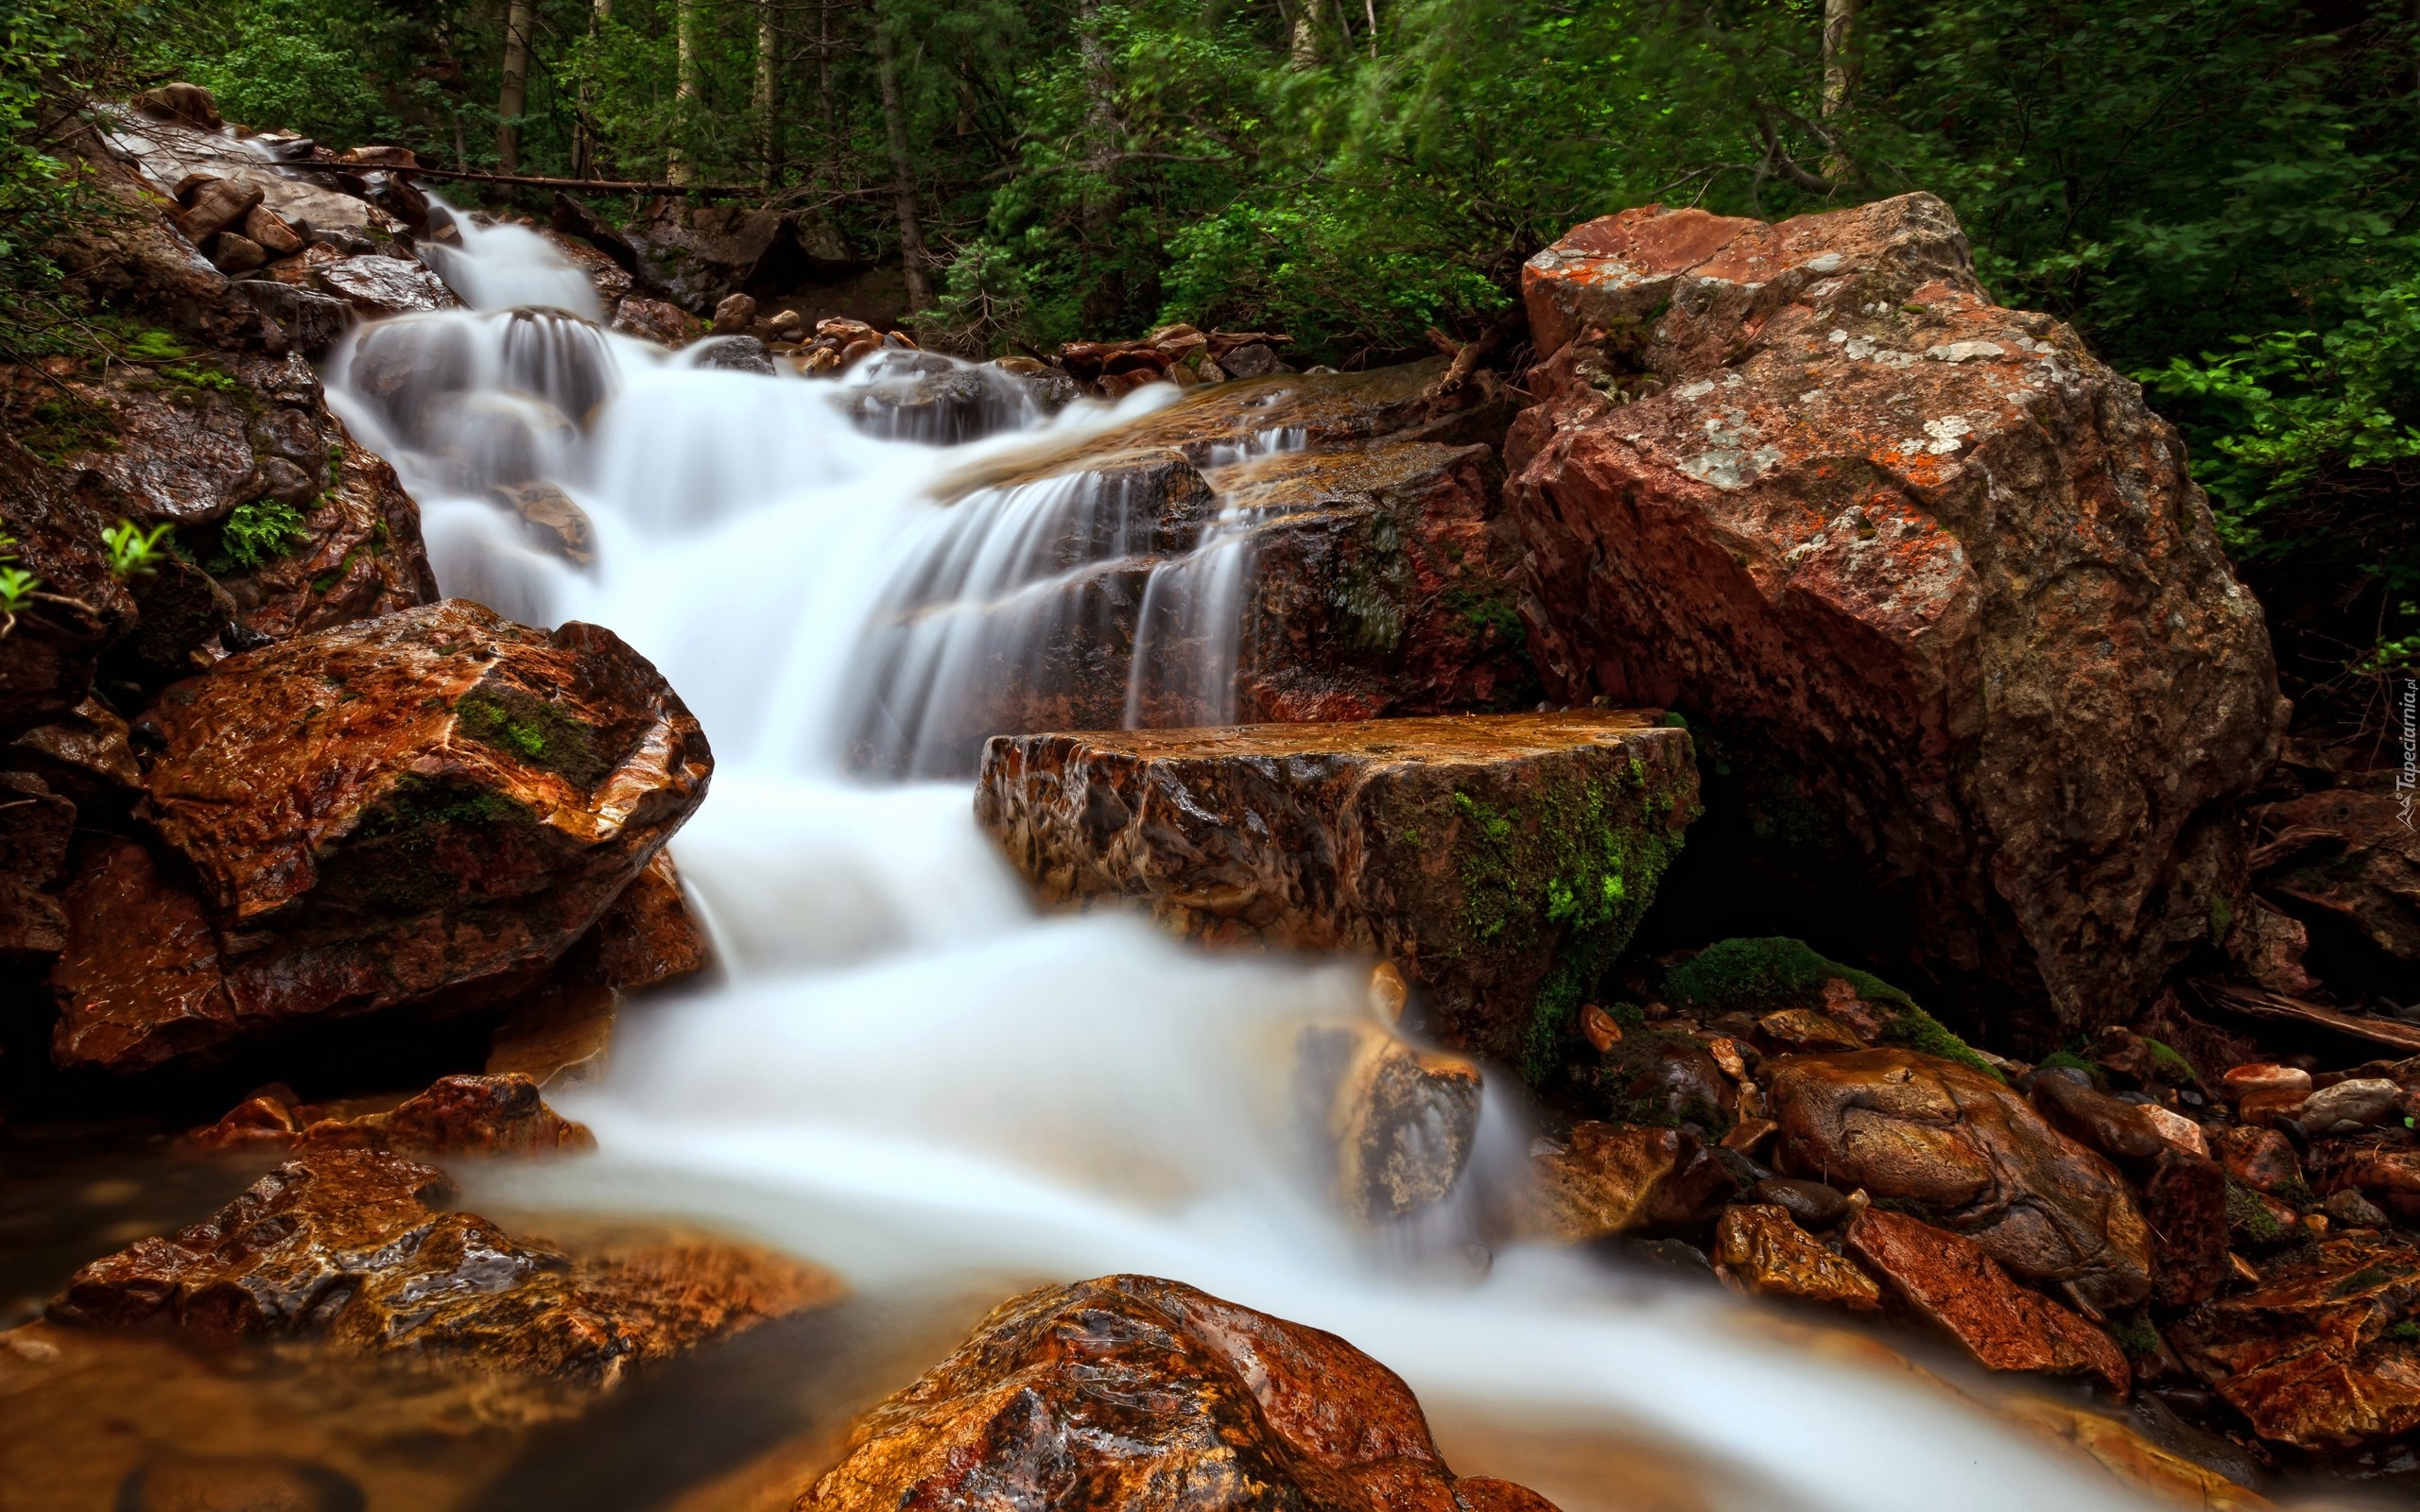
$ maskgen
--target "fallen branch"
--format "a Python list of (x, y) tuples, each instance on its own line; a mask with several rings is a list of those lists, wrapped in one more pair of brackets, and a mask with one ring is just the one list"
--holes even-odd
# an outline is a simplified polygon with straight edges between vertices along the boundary
[(285, 168), (356, 175), (385, 171), (407, 177), (544, 189), (665, 196), (700, 196), (751, 198), (762, 195), (762, 185), (725, 185), (573, 179), (386, 164), (306, 161), (277, 164)]
[(2336, 1032), (2410, 1053), (2420, 1053), (2420, 1025), (2396, 1020), (2352, 1014), (2269, 990), (2229, 984), (2204, 981), (2193, 984), (2208, 1006), (2254, 1019), (2297, 1022)]

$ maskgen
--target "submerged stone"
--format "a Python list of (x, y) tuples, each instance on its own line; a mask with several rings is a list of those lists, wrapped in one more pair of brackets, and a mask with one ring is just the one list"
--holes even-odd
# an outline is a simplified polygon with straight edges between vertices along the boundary
[(1869, 1207), (1851, 1221), (1844, 1236), (1847, 1247), (1883, 1278), (1905, 1302), (1956, 1341), (1988, 1369), (2092, 1376), (2122, 1397), (2132, 1377), (2124, 1354), (2108, 1336), (2080, 1315), (2014, 1283), (1983, 1248), (1968, 1239), (1898, 1213)]
[(1696, 773), (1687, 732), (1634, 712), (1574, 713), (997, 737), (986, 747), (977, 815), (1049, 902), (1084, 904), (1117, 897), (1141, 901), (1166, 924), (1196, 938), (1373, 953), (1394, 961), (1426, 996), (1430, 1028), (1447, 1044), (1521, 1066), (1533, 1079), (1551, 1068), (1588, 988), (1626, 944), (1696, 810)]

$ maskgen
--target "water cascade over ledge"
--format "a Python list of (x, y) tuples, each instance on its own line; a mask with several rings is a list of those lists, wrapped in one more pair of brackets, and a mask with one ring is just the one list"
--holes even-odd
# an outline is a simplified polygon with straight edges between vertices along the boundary
[[(1475, 1264), (1457, 1212), (1379, 1245), (1333, 1215), (1299, 1169), (1275, 1069), (1292, 1025), (1360, 1012), (1360, 967), (1196, 953), (1132, 917), (1041, 918), (972, 817), (966, 773), (981, 733), (1052, 705), (1033, 693), (1093, 679), (1130, 724), (1231, 718), (1240, 588), (1252, 566), (1240, 522), (1215, 499), (1181, 530), (1134, 504), (1112, 475), (1078, 472), (962, 490), (969, 471), (1099, 433), (1174, 396), (1165, 386), (1045, 419), (1005, 392), (985, 399), (1000, 430), (968, 440), (863, 420), (869, 388), (948, 367), (867, 364), (837, 383), (734, 370), (596, 329), (579, 280), (535, 235), (475, 229), (444, 253), (443, 275), (475, 308), (366, 326), (330, 360), (330, 401), (418, 497), (440, 585), (532, 624), (605, 623), (654, 661), (702, 721), (720, 762), (713, 793), (674, 850), (718, 948), (719, 979), (628, 1015), (608, 1080), (562, 1102), (597, 1133), (598, 1157), (492, 1176), (486, 1192), (524, 1206), (683, 1214), (761, 1235), (838, 1269), (866, 1292), (1010, 1287), (1132, 1269), (1176, 1278), (1250, 1306), (1337, 1332), (1404, 1375), (1444, 1429), (1465, 1413), (1565, 1435), (1650, 1441), (1731, 1468), (1708, 1483), (1718, 1504), (1741, 1508), (2068, 1508), (2125, 1504), (2115, 1486), (1927, 1385), (1772, 1339), (1762, 1314), (1704, 1288), (1674, 1292), (1575, 1253), (1512, 1248)], [(1071, 621), (1108, 606), (1134, 627), (1121, 663), (1070, 670), (1044, 665)], [(1478, 1165), (1517, 1163), (1529, 1140), (1514, 1098), (1491, 1090)], [(1236, 437), (1224, 464), (1289, 444), (1270, 434)]]

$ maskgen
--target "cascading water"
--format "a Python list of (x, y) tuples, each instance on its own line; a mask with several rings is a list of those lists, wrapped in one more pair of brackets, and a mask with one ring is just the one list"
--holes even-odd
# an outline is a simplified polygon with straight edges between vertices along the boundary
[[(1930, 1389), (1761, 1338), (1750, 1309), (1702, 1289), (1671, 1293), (1569, 1253), (1512, 1249), (1475, 1268), (1447, 1217), (1425, 1245), (1375, 1246), (1333, 1217), (1302, 1175), (1277, 1069), (1294, 1025), (1358, 1011), (1355, 968), (1194, 953), (1130, 917), (1039, 918), (972, 818), (964, 782), (873, 782), (864, 771), (962, 772), (987, 707), (1039, 670), (1024, 663), (1105, 579), (1144, 599), (1132, 668), (1108, 668), (1132, 715), (1145, 680), (1232, 678), (1233, 616), (1245, 522), (1213, 514), (1184, 540), (1159, 540), (1107, 483), (1047, 477), (941, 502), (970, 463), (1113, 424), (1161, 401), (1151, 390), (959, 445), (861, 421), (866, 386), (703, 369), (565, 316), (507, 307), (580, 308), (542, 241), (466, 232), (444, 272), (476, 309), (369, 326), (332, 364), (330, 393), (360, 438), (393, 459), (420, 500), (440, 583), (527, 621), (607, 623), (655, 661), (703, 720), (720, 761), (713, 794), (675, 849), (719, 950), (720, 980), (631, 1016), (607, 1082), (564, 1101), (599, 1137), (596, 1159), (491, 1177), (490, 1194), (528, 1205), (682, 1213), (757, 1232), (891, 1294), (1148, 1270), (1339, 1332), (1402, 1372), (1443, 1423), (1471, 1411), (1569, 1435), (1655, 1439), (1729, 1469), (1707, 1483), (1714, 1504), (1747, 1508), (2077, 1508), (2123, 1503), (2111, 1486)], [(1484, 1117), (1481, 1163), (1520, 1159), (1520, 1110), (1497, 1095)], [(564, 548), (563, 504), (586, 515), (587, 562)], [(1590, 1505), (1587, 1486), (1552, 1486), (1571, 1512)]]

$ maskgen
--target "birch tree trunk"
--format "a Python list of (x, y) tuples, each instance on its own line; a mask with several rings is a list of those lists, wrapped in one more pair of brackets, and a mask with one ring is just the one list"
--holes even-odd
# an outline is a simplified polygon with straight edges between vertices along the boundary
[(879, 87), (893, 180), (894, 199), (909, 314), (926, 308), (932, 303), (926, 251), (922, 231), (898, 75), (895, 43), (877, 14), (873, 26)]
[(666, 181), (682, 185), (692, 181), (693, 173), (685, 149), (685, 139), (700, 93), (700, 57), (698, 31), (701, 0), (676, 0), (676, 54), (675, 134), (666, 151)]
[(510, 0), (507, 12), (498, 105), (497, 153), (502, 171), (509, 175), (518, 172), (522, 115), (526, 112), (527, 77), (530, 65), (531, 38), (535, 24), (535, 0)]
[(781, 0), (757, 0), (758, 10), (753, 105), (759, 129), (759, 144), (762, 160), (762, 184), (769, 192), (777, 185), (785, 157), (781, 112)]
[[(1859, 0), (1824, 0), (1822, 60), (1823, 73), (1820, 115), (1827, 121), (1842, 114), (1849, 108), (1857, 79), (1853, 50)], [(1824, 176), (1838, 181), (1849, 176), (1853, 165), (1837, 147), (1827, 153), (1824, 165)]]

